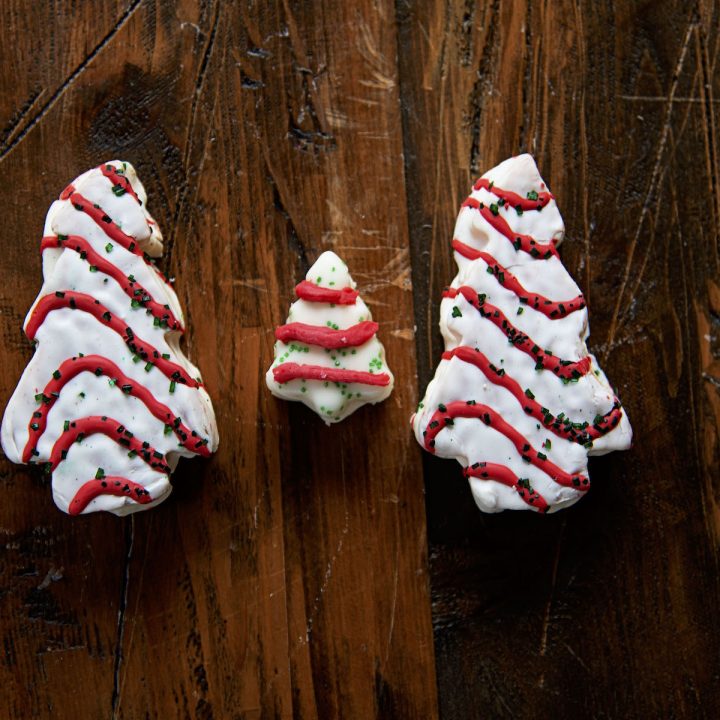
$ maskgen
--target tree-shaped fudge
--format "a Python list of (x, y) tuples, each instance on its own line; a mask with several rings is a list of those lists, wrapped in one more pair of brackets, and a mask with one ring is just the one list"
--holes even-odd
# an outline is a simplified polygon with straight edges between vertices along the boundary
[(295, 290), (298, 298), (291, 306), (286, 324), (276, 329), (275, 358), (266, 376), (267, 387), (279, 398), (301, 401), (317, 413), (328, 424), (339, 422), (366, 403), (377, 403), (388, 397), (392, 390), (394, 379), (385, 361), (383, 344), (376, 337), (378, 324), (372, 321), (370, 310), (359, 296), (346, 265), (335, 253), (328, 251), (321, 255)]
[(440, 311), (440, 326), (446, 350), (412, 422), (417, 441), (429, 452), (461, 462), (477, 505), (487, 513), (510, 509), (532, 509), (547, 513), (573, 504), (588, 490), (587, 457), (630, 447), (632, 435), (629, 421), (599, 365), (587, 348), (588, 322), (585, 300), (559, 258), (557, 246), (563, 239), (564, 225), (554, 199), (544, 183), (530, 154), (505, 160), (478, 180), (460, 210), (452, 243), (459, 272), (443, 296)]
[(102, 510), (122, 515), (158, 504), (171, 493), (169, 478), (180, 456), (207, 456), (217, 448), (218, 438), (213, 408), (197, 369), (178, 348), (184, 320), (176, 293), (151, 261), (162, 254), (162, 234), (146, 208), (146, 193), (131, 164), (113, 160), (81, 175), (66, 188), (48, 212), (41, 246), (44, 284), (25, 321), (24, 330), (36, 349), (9, 403), (2, 422), (2, 447), (12, 462), (40, 464), (52, 474), (52, 493), (58, 508), (72, 515)]

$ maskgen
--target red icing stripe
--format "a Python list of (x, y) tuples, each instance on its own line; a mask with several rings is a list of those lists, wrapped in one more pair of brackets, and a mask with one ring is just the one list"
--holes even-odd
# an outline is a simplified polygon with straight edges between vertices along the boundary
[(50, 312), (63, 308), (77, 309), (88, 313), (122, 337), (128, 348), (146, 362), (151, 362), (164, 374), (172, 380), (190, 387), (201, 387), (198, 381), (190, 377), (183, 367), (165, 358), (151, 345), (136, 337), (133, 331), (126, 323), (89, 295), (72, 291), (65, 291), (45, 296), (37, 303), (27, 323), (26, 332), (29, 339), (33, 340), (39, 327)]
[(325, 288), (303, 279), (303, 281), (296, 285), (295, 292), (297, 297), (310, 302), (320, 302), (344, 305), (354, 305), (359, 293), (351, 287), (345, 287), (338, 289)]
[(80, 236), (74, 235), (61, 237), (55, 236), (47, 236), (42, 239), (41, 246), (41, 251), (50, 248), (67, 248), (75, 251), (93, 267), (97, 268), (101, 272), (113, 278), (127, 295), (157, 318), (166, 321), (169, 329), (183, 332), (184, 329), (167, 305), (162, 305), (153, 299), (146, 289), (135, 280), (131, 280), (121, 272), (118, 267), (95, 251), (87, 240)]
[(469, 207), (479, 211), (484, 219), (496, 230), (506, 237), (514, 246), (516, 250), (522, 250), (536, 258), (547, 259), (553, 256), (560, 257), (554, 243), (541, 243), (537, 241), (530, 235), (515, 233), (507, 222), (500, 214), (496, 215), (486, 206), (470, 196), (463, 202), (461, 207)]
[(131, 236), (122, 231), (118, 225), (105, 212), (101, 207), (95, 205), (75, 190), (74, 186), (71, 183), (59, 196), (61, 200), (69, 200), (78, 211), (86, 213), (103, 231), (107, 236), (129, 251), (143, 258), (144, 256), (143, 252), (138, 245), (137, 241)]
[(101, 479), (93, 479), (83, 484), (77, 492), (69, 505), (68, 512), (71, 516), (76, 516), (82, 513), (91, 501), (101, 495), (126, 496), (131, 498), (135, 502), (139, 504), (148, 504), (153, 500), (148, 491), (140, 484), (119, 476), (108, 476)]
[(110, 164), (104, 164), (98, 167), (103, 175), (110, 180), (113, 185), (113, 192), (117, 195), (128, 194), (136, 200), (138, 204), (142, 205), (141, 201), (134, 190), (127, 176), (120, 170), (116, 167)]
[(455, 357), (480, 369), (491, 382), (508, 390), (523, 407), (525, 413), (540, 421), (546, 428), (558, 436), (583, 445), (606, 434), (617, 426), (621, 419), (622, 413), (619, 402), (616, 398), (613, 407), (603, 416), (598, 416), (592, 426), (588, 422), (574, 423), (568, 418), (555, 416), (534, 399), (532, 392), (528, 389), (524, 391), (518, 383), (499, 368), (495, 367), (479, 349), (473, 349), (467, 346), (461, 346), (443, 353), (442, 359), (447, 360)]
[(522, 196), (512, 191), (500, 188), (494, 185), (491, 181), (486, 178), (480, 178), (476, 182), (472, 189), (476, 190), (485, 189), (505, 201), (509, 205), (514, 208), (520, 207), (522, 211), (539, 210), (545, 207), (555, 197), (549, 192), (545, 191), (537, 193), (537, 199), (530, 199)]
[(536, 361), (536, 369), (549, 369), (558, 376), (568, 381), (580, 378), (589, 371), (591, 361), (589, 355), (577, 361), (571, 361), (563, 360), (544, 350), (530, 338), (510, 323), (504, 313), (496, 307), (485, 301), (485, 296), (477, 293), (471, 286), (462, 286), (458, 288), (449, 288), (443, 293), (443, 297), (454, 298), (460, 294), (477, 309), (481, 316), (489, 320), (498, 327), (515, 347), (529, 355)]
[(434, 453), (435, 436), (456, 418), (473, 418), (482, 420), (485, 424), (506, 437), (512, 442), (523, 459), (549, 475), (558, 484), (584, 491), (589, 488), (589, 479), (581, 474), (571, 475), (550, 461), (541, 453), (532, 448), (528, 440), (503, 419), (501, 415), (490, 407), (473, 401), (455, 401), (448, 404), (433, 414), (423, 434), (425, 447), (428, 451)]
[(320, 380), (343, 383), (356, 383), (377, 386), (387, 386), (390, 382), (390, 376), (384, 373), (373, 373), (335, 368), (330, 368), (314, 365), (305, 365), (294, 363), (283, 363), (273, 368), (274, 379), (279, 383), (285, 383), (294, 379)]
[(479, 462), (463, 469), (464, 476), (490, 480), (494, 480), (502, 484), (515, 489), (524, 502), (544, 513), (548, 512), (549, 506), (544, 497), (534, 490), (527, 479), (520, 479), (507, 467), (499, 464), (486, 462)]
[[(74, 186), (70, 183), (59, 196), (59, 200), (69, 200), (77, 211), (86, 213), (107, 236), (131, 252), (142, 258), (147, 264), (166, 284), (171, 285), (163, 274), (156, 266), (149, 262), (145, 254), (138, 245), (137, 241), (131, 236), (125, 233), (121, 229), (100, 206), (95, 205), (75, 190)], [(148, 225), (153, 224), (148, 221)]]
[(61, 434), (55, 443), (52, 450), (49, 463), (49, 469), (54, 470), (65, 457), (69, 449), (75, 442), (94, 434), (103, 434), (128, 450), (129, 453), (135, 454), (143, 460), (153, 469), (161, 473), (170, 474), (171, 469), (165, 462), (165, 456), (147, 443), (138, 439), (118, 421), (106, 416), (89, 416), (69, 422), (69, 428)]
[(159, 402), (147, 388), (124, 374), (119, 367), (105, 357), (96, 354), (65, 360), (55, 372), (53, 379), (48, 383), (42, 393), (43, 397), (29, 424), (29, 437), (24, 449), (22, 459), (24, 463), (30, 462), (38, 442), (46, 428), (48, 415), (65, 385), (82, 372), (91, 372), (98, 376), (102, 375), (115, 379), (115, 388), (142, 401), (154, 417), (169, 426), (185, 448), (202, 456), (209, 457), (210, 453), (207, 446), (207, 441), (201, 438), (182, 423), (181, 419), (173, 414), (170, 408)]
[(328, 349), (337, 349), (360, 346), (373, 337), (380, 326), (374, 321), (364, 321), (345, 329), (334, 330), (328, 327), (310, 325), (302, 323), (290, 323), (275, 329), (275, 337), (282, 342), (298, 341)]
[(585, 299), (582, 294), (568, 301), (553, 301), (540, 294), (527, 291), (512, 273), (499, 263), (489, 254), (471, 247), (459, 240), (454, 238), (452, 242), (453, 249), (470, 260), (482, 259), (493, 271), (494, 276), (502, 286), (516, 294), (522, 303), (545, 315), (551, 319), (559, 319), (586, 307)]

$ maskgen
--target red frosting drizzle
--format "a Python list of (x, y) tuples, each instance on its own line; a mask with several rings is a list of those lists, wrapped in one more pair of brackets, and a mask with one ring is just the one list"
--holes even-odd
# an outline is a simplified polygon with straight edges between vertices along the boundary
[(72, 291), (65, 291), (45, 296), (37, 303), (27, 323), (26, 332), (29, 339), (33, 340), (38, 329), (48, 314), (55, 310), (63, 308), (77, 309), (90, 314), (122, 337), (128, 348), (145, 361), (151, 362), (164, 374), (172, 380), (190, 387), (201, 387), (200, 383), (189, 376), (185, 369), (179, 365), (165, 358), (151, 345), (136, 337), (133, 331), (126, 323), (89, 295)]
[(495, 214), (484, 204), (469, 196), (463, 203), (461, 207), (469, 207), (478, 210), (486, 221), (495, 229), (507, 238), (517, 250), (522, 250), (535, 258), (548, 259), (553, 256), (560, 257), (554, 243), (541, 243), (537, 241), (530, 235), (515, 233), (507, 222), (499, 213)]
[(168, 474), (172, 471), (165, 461), (165, 456), (147, 443), (138, 439), (118, 421), (106, 416), (90, 416), (68, 422), (68, 429), (63, 432), (54, 444), (51, 454), (48, 469), (52, 471), (64, 460), (70, 447), (77, 441), (94, 434), (103, 434), (128, 450), (129, 454), (138, 456), (142, 459), (152, 468), (162, 473)]
[[(74, 186), (70, 183), (59, 196), (59, 200), (69, 200), (78, 211), (86, 213), (102, 230), (106, 235), (126, 249), (142, 258), (158, 275), (166, 284), (170, 285), (169, 281), (157, 267), (150, 262), (133, 237), (125, 233), (121, 229), (101, 207), (91, 202), (75, 190)], [(155, 224), (148, 221), (148, 225)]]
[(90, 502), (97, 497), (102, 495), (125, 496), (129, 497), (138, 504), (149, 504), (153, 499), (148, 491), (140, 484), (119, 476), (107, 476), (101, 479), (93, 479), (83, 484), (77, 492), (69, 505), (68, 512), (71, 516), (76, 516), (82, 513)]
[(111, 360), (99, 355), (89, 355), (65, 360), (55, 372), (52, 380), (48, 383), (43, 391), (40, 403), (29, 425), (29, 437), (24, 449), (22, 459), (24, 463), (29, 463), (39, 440), (46, 428), (48, 415), (58, 398), (64, 386), (82, 372), (91, 372), (98, 376), (103, 375), (115, 379), (115, 385), (119, 390), (140, 400), (156, 418), (170, 427), (185, 448), (192, 452), (206, 457), (210, 455), (207, 445), (207, 440), (200, 438), (195, 431), (191, 431), (168, 407), (156, 400), (150, 391), (137, 381), (128, 377)]
[(109, 179), (113, 184), (113, 192), (119, 196), (126, 193), (133, 197), (142, 206), (142, 202), (137, 195), (126, 175), (118, 168), (110, 164), (104, 164), (98, 167), (103, 175)]
[(302, 323), (289, 323), (275, 329), (275, 337), (282, 342), (298, 341), (329, 349), (337, 349), (360, 346), (369, 340), (377, 332), (379, 325), (372, 321), (364, 321), (344, 329), (335, 330), (328, 327), (311, 325)]
[(285, 383), (294, 379), (320, 380), (343, 383), (356, 383), (377, 386), (387, 386), (390, 382), (390, 377), (385, 373), (374, 373), (311, 365), (306, 365), (294, 363), (283, 363), (273, 368), (274, 379), (279, 383)]
[(131, 280), (121, 272), (119, 268), (94, 250), (89, 242), (81, 236), (71, 235), (67, 236), (47, 236), (42, 239), (41, 246), (41, 251), (50, 248), (67, 248), (75, 251), (93, 267), (113, 278), (129, 297), (147, 310), (155, 317), (167, 323), (169, 329), (181, 332), (185, 330), (167, 305), (162, 305), (153, 299), (147, 290), (135, 280)]
[(568, 301), (553, 301), (540, 294), (527, 291), (512, 273), (499, 263), (489, 254), (471, 247), (457, 239), (453, 239), (452, 244), (453, 249), (470, 260), (482, 259), (492, 270), (495, 277), (502, 286), (516, 294), (522, 303), (526, 304), (551, 319), (557, 319), (562, 318), (575, 311), (585, 308), (586, 304), (582, 294)]
[(120, 228), (101, 207), (95, 205), (75, 190), (74, 186), (71, 183), (59, 196), (61, 200), (69, 200), (78, 211), (85, 212), (103, 231), (107, 236), (129, 251), (139, 256), (144, 258), (144, 254), (133, 237), (123, 232)]
[(590, 368), (591, 361), (589, 355), (578, 361), (571, 361), (563, 360), (539, 347), (531, 338), (523, 333), (509, 322), (507, 318), (499, 308), (485, 301), (485, 296), (477, 293), (471, 286), (462, 286), (458, 288), (449, 288), (443, 293), (443, 297), (454, 298), (460, 294), (477, 309), (480, 314), (501, 329), (515, 347), (529, 355), (536, 361), (536, 369), (547, 369), (566, 380), (574, 380), (586, 375)]
[(589, 488), (589, 479), (581, 474), (571, 475), (547, 459), (545, 455), (532, 448), (528, 440), (503, 419), (501, 415), (489, 406), (471, 401), (454, 401), (436, 411), (432, 416), (423, 434), (426, 449), (434, 454), (435, 436), (448, 425), (452, 425), (454, 418), (473, 418), (480, 419), (487, 425), (508, 438), (515, 446), (522, 459), (543, 471), (559, 484), (585, 491)]
[(555, 416), (534, 399), (534, 395), (530, 389), (523, 390), (519, 384), (502, 369), (497, 367), (477, 348), (473, 349), (467, 346), (461, 346), (443, 353), (442, 359), (449, 360), (455, 357), (480, 369), (491, 382), (508, 390), (523, 407), (525, 413), (540, 421), (545, 427), (556, 435), (580, 444), (585, 445), (602, 436), (617, 426), (622, 416), (619, 401), (615, 399), (613, 406), (605, 415), (596, 417), (592, 425), (588, 422), (576, 423), (563, 415)]
[(493, 182), (486, 178), (479, 178), (473, 186), (474, 190), (484, 189), (503, 199), (506, 203), (514, 208), (519, 208), (524, 211), (535, 210), (540, 210), (546, 206), (554, 197), (550, 192), (544, 191), (539, 193), (535, 193), (537, 197), (532, 199), (520, 195), (512, 191), (496, 187)]
[(312, 302), (320, 302), (344, 305), (354, 305), (359, 293), (351, 287), (345, 287), (338, 289), (325, 288), (306, 280), (304, 280), (296, 285), (295, 292), (298, 298)]
[(463, 469), (465, 477), (472, 477), (497, 481), (516, 490), (521, 498), (529, 505), (544, 513), (550, 509), (546, 499), (532, 487), (528, 479), (519, 479), (510, 468), (499, 464), (487, 462), (479, 462)]

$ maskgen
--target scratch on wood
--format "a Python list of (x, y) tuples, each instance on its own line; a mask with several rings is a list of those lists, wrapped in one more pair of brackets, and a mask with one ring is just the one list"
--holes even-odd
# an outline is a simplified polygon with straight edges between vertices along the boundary
[[(591, 252), (590, 239), (591, 231), (588, 213), (589, 192), (581, 192), (582, 204), (584, 246), (583, 269), (585, 277), (585, 286), (583, 290), (587, 303), (591, 306)], [(580, 147), (582, 160), (581, 167), (581, 187), (587, 187), (587, 177), (589, 150), (586, 111), (585, 85), (580, 88), (579, 110), (578, 114)], [(578, 58), (580, 74), (583, 78), (586, 74), (586, 53), (583, 17), (579, 5), (575, 5), (575, 20), (577, 27)]]
[[(138, 616), (138, 609), (141, 598), (147, 560), (150, 555), (149, 549), (152, 525), (155, 516), (151, 514), (147, 522), (145, 546), (142, 557), (142, 562), (139, 576), (137, 582), (137, 589), (135, 592), (135, 601), (133, 615), (134, 618)], [(118, 704), (121, 696), (125, 678), (126, 668), (123, 666), (117, 686)], [(130, 655), (133, 644), (136, 623), (132, 622), (130, 630), (130, 634), (128, 640), (126, 655)], [(125, 578), (129, 580), (129, 560)], [(151, 618), (145, 615), (145, 621), (149, 622)], [(134, 521), (134, 516), (132, 516), (130, 521)], [(133, 543), (134, 541), (134, 526), (133, 528)], [(132, 545), (129, 550), (132, 551)], [(126, 598), (128, 594), (126, 591)]]
[(362, 42), (358, 42), (357, 45), (359, 52), (370, 68), (373, 80), (359, 80), (361, 85), (386, 91), (394, 88), (396, 83), (393, 74), (393, 69), (391, 65), (387, 60), (378, 50), (375, 45), (372, 32), (363, 18), (359, 18), (358, 27), (360, 31)]
[(114, 665), (113, 688), (111, 699), (111, 708), (113, 720), (118, 717), (120, 701), (120, 683), (123, 655), (123, 640), (125, 625), (131, 562), (135, 532), (135, 518), (132, 514), (126, 526), (126, 544), (127, 548), (118, 611), (118, 617)]
[(37, 589), (40, 590), (46, 589), (52, 582), (56, 582), (63, 578), (63, 574), (64, 568), (61, 566), (59, 570), (52, 566), (51, 566), (42, 582), (39, 584)]
[(166, 244), (165, 251), (167, 267), (170, 267), (179, 218), (183, 210), (190, 185), (189, 178), (190, 170), (189, 166), (193, 144), (193, 139), (198, 107), (209, 63), (215, 43), (221, 7), (217, 4), (209, 36), (196, 77), (188, 127), (185, 140), (185, 148), (183, 160), (183, 169), (185, 173), (185, 177), (179, 189), (169, 238)]
[[(669, 100), (667, 96), (656, 96), (634, 95), (617, 95), (618, 99), (630, 101), (647, 102), (662, 102), (667, 103)], [(671, 102), (676, 103), (694, 103), (703, 104), (709, 102), (703, 98), (689, 97), (674, 97)], [(720, 99), (714, 99), (709, 101), (712, 103), (720, 103)]]
[(603, 362), (607, 362), (608, 350), (613, 344), (614, 338), (617, 331), (620, 312), (626, 288), (630, 277), (630, 273), (635, 252), (648, 211), (654, 195), (658, 186), (661, 175), (662, 160), (671, 127), (671, 119), (675, 96), (687, 54), (693, 32), (698, 26), (694, 19), (688, 25), (682, 45), (666, 101), (666, 109), (661, 133), (656, 152), (654, 165), (649, 184), (640, 213), (636, 230), (630, 245), (623, 278), (618, 294), (608, 333), (607, 347), (604, 353)]
[(391, 609), (390, 624), (387, 641), (384, 661), (387, 662), (390, 652), (395, 623), (396, 606), (397, 602), (398, 586), (398, 577), (399, 573), (398, 569), (399, 557), (399, 546), (396, 546), (396, 550), (394, 560), (394, 570), (393, 591)]
[(0, 163), (27, 137), (30, 132), (47, 114), (64, 94), (74, 83), (81, 74), (118, 33), (127, 22), (141, 4), (142, 0), (133, 0), (110, 30), (91, 51), (61, 83), (47, 101), (29, 121), (13, 140), (7, 140), (0, 150)]
[[(342, 551), (345, 537), (348, 533), (350, 528), (350, 522), (349, 511), (345, 505), (345, 522), (337, 545), (334, 553), (328, 563), (322, 583), (318, 593), (315, 598), (310, 614), (307, 619), (305, 636), (302, 640), (306, 643), (310, 641), (310, 637), (314, 623), (321, 604), (323, 596), (329, 585), (335, 563)], [(341, 454), (341, 478), (343, 485), (343, 495), (345, 490), (345, 468), (344, 455)]]
[(715, 118), (713, 104), (718, 101), (711, 96), (713, 91), (712, 76), (708, 54), (707, 41), (704, 28), (701, 24), (696, 35), (697, 41), (698, 68), (701, 73), (702, 82), (700, 83), (702, 99), (704, 103), (703, 126), (707, 160), (713, 198), (715, 236), (716, 244), (720, 228), (720, 195), (718, 185), (718, 177)]
[[(550, 589), (544, 615), (539, 653), (540, 658), (544, 658), (546, 654), (552, 605), (557, 578), (557, 572), (561, 550), (562, 542), (566, 525), (565, 518), (560, 528), (552, 569)], [(538, 682), (538, 688), (544, 688), (545, 674), (543, 669)]]

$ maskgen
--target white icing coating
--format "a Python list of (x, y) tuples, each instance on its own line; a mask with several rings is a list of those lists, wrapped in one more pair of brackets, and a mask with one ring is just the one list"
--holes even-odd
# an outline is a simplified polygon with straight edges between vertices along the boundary
[[(2, 421), (1, 444), (8, 459), (20, 463), (30, 436), (29, 425), (39, 405), (36, 395), (41, 394), (63, 362), (83, 356), (99, 355), (113, 362), (136, 388), (145, 388), (206, 445), (211, 453), (218, 447), (218, 434), (212, 404), (204, 389), (173, 381), (157, 367), (138, 357), (107, 323), (82, 310), (62, 307), (50, 311), (35, 333), (36, 350), (8, 404)], [(112, 377), (84, 371), (65, 383), (47, 415), (47, 426), (36, 442), (32, 463), (46, 464), (67, 423), (94, 416), (107, 416), (117, 421), (164, 456), (164, 462), (173, 470), (180, 456), (191, 457), (198, 451), (183, 447), (178, 436), (153, 414), (141, 399), (123, 391)], [(114, 278), (91, 265), (89, 259), (73, 249), (63, 246), (43, 249), (43, 285), (25, 320), (25, 330), (41, 300), (72, 291), (92, 296), (133, 331), (135, 337), (153, 346), (158, 353), (185, 370), (191, 379), (201, 381), (200, 372), (179, 349), (180, 331), (161, 326), (146, 307), (138, 306)], [(102, 469), (105, 475), (121, 477), (143, 486), (152, 501), (141, 505), (130, 497), (101, 494), (90, 501), (82, 513), (104, 510), (120, 515), (152, 507), (166, 498), (171, 490), (168, 473), (158, 469), (99, 431), (73, 444), (51, 474), (54, 502), (66, 513), (77, 491)], [(161, 306), (167, 306), (182, 326), (184, 320), (177, 296), (153, 265), (112, 239), (90, 215), (75, 208), (69, 198), (52, 203), (43, 229), (46, 237), (80, 236), (104, 261), (112, 263), (127, 278), (131, 277)], [(141, 204), (129, 192), (113, 191), (113, 182), (97, 168), (85, 172), (71, 184), (80, 195), (101, 209), (147, 254), (158, 258), (163, 252), (161, 232), (146, 208), (146, 193), (131, 164), (114, 160), (99, 167), (111, 165), (129, 181)]]
[[(503, 286), (483, 258), (470, 259), (455, 251), (458, 272), (450, 288), (469, 287), (504, 314), (510, 323), (545, 351), (570, 362), (590, 358), (590, 372), (571, 382), (564, 382), (549, 369), (536, 370), (536, 359), (508, 341), (507, 333), (483, 315), (461, 294), (441, 300), (440, 327), (447, 352), (462, 346), (479, 350), (489, 361), (533, 395), (535, 400), (557, 417), (561, 413), (574, 422), (593, 424), (597, 416), (610, 412), (616, 399), (610, 384), (585, 344), (589, 332), (587, 310), (583, 307), (554, 320), (521, 300), (517, 293)], [(411, 424), (419, 444), (424, 445), (424, 435), (436, 411), (455, 401), (475, 400), (493, 409), (527, 440), (531, 447), (546, 454), (547, 459), (571, 475), (587, 474), (587, 457), (630, 447), (633, 433), (624, 410), (618, 425), (587, 447), (557, 434), (524, 411), (524, 404), (507, 389), (491, 381), (480, 368), (459, 358), (442, 359)], [(454, 458), (465, 467), (481, 462), (501, 464), (531, 485), (548, 503), (550, 513), (575, 503), (585, 492), (559, 484), (547, 472), (523, 460), (515, 445), (502, 433), (478, 419), (458, 417), (435, 436), (434, 453), (441, 457)], [(512, 241), (492, 226), (476, 207), (461, 208), (453, 236), (469, 247), (486, 253), (515, 276), (527, 293), (537, 293), (554, 301), (571, 300), (581, 293), (557, 256), (541, 260), (514, 246)], [(514, 234), (530, 235), (540, 243), (562, 242), (565, 227), (553, 198), (539, 211), (533, 209), (519, 213), (507, 203), (496, 206), (499, 216), (507, 222)], [(512, 191), (525, 198), (531, 193), (548, 192), (531, 155), (523, 155), (506, 160), (483, 176), (497, 189)], [(515, 488), (494, 480), (470, 477), (471, 491), (481, 511), (498, 512), (507, 509), (532, 509)], [(472, 190), (470, 197), (488, 208), (499, 201), (491, 187)]]
[[(375, 404), (387, 398), (392, 391), (394, 378), (386, 363), (384, 346), (374, 335), (361, 345), (337, 350), (328, 350), (320, 346), (298, 341), (290, 342), (276, 341), (274, 348), (274, 359), (266, 375), (267, 386), (274, 395), (282, 399), (300, 401), (316, 412), (329, 425), (342, 420), (366, 403)], [(300, 323), (343, 330), (362, 322), (372, 320), (371, 312), (359, 295), (351, 305), (336, 304), (298, 299), (290, 307), (286, 323)], [(281, 384), (275, 380), (273, 369), (286, 362), (378, 374), (389, 375), (389, 383), (384, 386), (370, 385), (358, 382), (344, 383), (322, 380), (297, 378)], [(345, 264), (334, 252), (326, 251), (317, 260), (306, 275), (306, 281), (330, 290), (339, 290), (343, 288), (357, 288)]]

